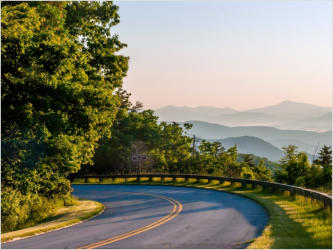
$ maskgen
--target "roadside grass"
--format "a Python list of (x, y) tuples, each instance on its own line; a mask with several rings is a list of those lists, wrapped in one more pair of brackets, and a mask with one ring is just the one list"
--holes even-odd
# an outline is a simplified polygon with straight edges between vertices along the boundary
[(63, 228), (75, 224), (79, 223), (83, 221), (99, 214), (104, 210), (104, 206), (100, 203), (95, 201), (85, 200), (79, 200), (75, 205), (68, 207), (60, 208), (55, 211), (51, 216), (47, 218), (41, 223), (37, 225), (18, 230), (5, 233), (1, 234), (1, 243), (3, 243), (14, 240), (31, 236)]
[[(216, 181), (205, 181), (197, 182), (193, 179), (187, 182), (182, 178), (178, 178), (172, 182), (164, 181), (163, 184), (158, 176), (150, 182), (126, 182), (126, 184), (165, 185), (192, 187), (216, 190), (238, 194), (254, 200), (263, 206), (267, 211), (269, 215), (269, 222), (259, 237), (248, 242), (248, 249), (332, 249), (332, 214), (329, 209), (325, 209), (321, 203), (299, 196), (296, 197), (290, 196), (289, 192), (274, 192), (271, 190), (262, 190), (262, 188), (252, 189), (250, 185), (245, 188), (240, 187), (240, 184), (227, 182), (220, 184)], [(109, 182), (109, 184), (125, 184), (125, 180), (122, 182)], [(74, 182), (74, 183), (79, 184), (79, 182)]]

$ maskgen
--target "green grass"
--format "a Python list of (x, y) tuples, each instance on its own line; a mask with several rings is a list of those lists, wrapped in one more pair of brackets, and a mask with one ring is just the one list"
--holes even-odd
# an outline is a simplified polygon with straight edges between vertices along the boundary
[(193, 185), (197, 187), (215, 189), (239, 194), (256, 201), (266, 208), (270, 216), (269, 221), (261, 236), (251, 242), (248, 248), (253, 249), (259, 249), (268, 248), (279, 249), (283, 248), (285, 249), (296, 248), (300, 249), (305, 248), (326, 248), (330, 249), (332, 245), (332, 223), (331, 214), (328, 210), (323, 208), (321, 204), (316, 202), (311, 202), (300, 197), (296, 198), (291, 197), (286, 193), (275, 194), (267, 192), (261, 190), (243, 189), (239, 187), (223, 187), (208, 185), (203, 186), (197, 185)]
[(76, 224), (97, 215), (103, 211), (105, 207), (101, 203), (94, 201), (85, 200), (81, 200), (75, 205), (69, 207), (57, 209), (54, 214), (47, 218), (41, 223), (34, 226), (14, 231), (1, 234), (1, 243), (7, 242), (12, 240), (31, 236), (55, 230)]
[[(307, 249), (311, 248), (332, 249), (332, 214), (329, 209), (325, 209), (321, 203), (309, 200), (301, 196), (297, 197), (290, 196), (289, 192), (284, 192), (274, 193), (260, 189), (253, 189), (249, 186), (246, 188), (241, 188), (239, 183), (235, 183), (231, 186), (229, 181), (221, 184), (215, 181), (207, 182), (208, 181), (195, 182), (195, 179), (191, 179), (187, 182), (183, 179), (179, 179), (173, 182), (168, 182), (160, 183), (160, 178), (154, 178), (152, 182), (133, 182), (130, 184), (166, 185), (194, 187), (199, 188), (212, 189), (227, 192), (235, 193), (251, 199), (257, 202), (266, 208), (270, 216), (269, 221), (262, 234), (258, 238), (254, 239), (249, 242), (248, 248), (253, 249)], [(115, 181), (110, 184), (117, 184)]]

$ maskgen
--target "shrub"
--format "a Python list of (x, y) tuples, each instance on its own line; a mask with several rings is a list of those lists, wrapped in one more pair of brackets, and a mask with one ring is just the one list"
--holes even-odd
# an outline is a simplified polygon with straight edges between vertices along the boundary
[(306, 182), (306, 176), (301, 176), (297, 178), (295, 182), (295, 185), (302, 187), (304, 187)]
[(3, 233), (6, 232), (16, 230), (27, 226), (31, 226), (42, 221), (53, 214), (55, 209), (64, 206), (69, 206), (75, 204), (75, 199), (69, 195), (62, 196), (52, 199), (48, 199), (42, 196), (36, 194), (30, 193), (25, 195), (18, 191), (10, 188), (4, 188), (1, 193), (1, 229)]

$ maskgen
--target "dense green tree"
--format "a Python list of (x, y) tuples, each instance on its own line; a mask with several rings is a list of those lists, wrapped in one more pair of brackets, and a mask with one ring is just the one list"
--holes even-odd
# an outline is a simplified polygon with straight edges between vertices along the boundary
[(309, 173), (310, 169), (310, 165), (307, 154), (304, 152), (298, 152), (297, 147), (293, 145), (289, 145), (288, 147), (283, 147), (284, 152), (284, 156), (281, 158), (280, 163), (282, 170), (276, 171), (275, 175), (276, 181), (291, 184), (295, 184), (301, 186), (306, 186), (306, 177)]
[(255, 179), (259, 180), (270, 181), (272, 180), (272, 173), (265, 165), (265, 161), (263, 160), (261, 160), (258, 165), (254, 168), (254, 175)]
[[(131, 160), (131, 155), (135, 153), (142, 153), (149, 154), (150, 150), (157, 146), (160, 129), (157, 121), (158, 117), (154, 116), (153, 111), (149, 110), (145, 110), (141, 112), (137, 112), (137, 110), (130, 106), (127, 113), (125, 112), (121, 115), (118, 116), (111, 130), (112, 136), (111, 138), (105, 137), (99, 141), (99, 146), (94, 157), (94, 166), (85, 166), (82, 171), (86, 173), (88, 172), (101, 174), (133, 172)], [(143, 148), (139, 152), (135, 152), (138, 144), (143, 144)]]
[(263, 159), (256, 165), (254, 162), (254, 155), (250, 154), (246, 154), (245, 153), (243, 162), (241, 162), (242, 171), (240, 176), (243, 178), (251, 179), (262, 180), (268, 181), (271, 180), (271, 172), (265, 165), (265, 160)]
[(78, 171), (81, 165), (90, 163), (99, 139), (104, 135), (110, 136), (110, 130), (119, 105), (119, 100), (113, 93), (115, 89), (121, 87), (122, 79), (126, 75), (128, 58), (115, 53), (125, 46), (116, 37), (111, 35), (110, 28), (119, 22), (117, 7), (110, 2), (20, 2), (10, 5), (2, 4), (2, 19), (2, 73), (2, 184), (26, 192), (42, 192), (44, 196), (61, 192), (68, 193), (69, 185), (65, 178), (68, 174)]
[(25, 195), (32, 193), (49, 198), (68, 194), (70, 186), (66, 176), (79, 170), (82, 164), (91, 163), (99, 139), (109, 135), (120, 103), (118, 96), (113, 93), (122, 86), (122, 79), (126, 74), (129, 58), (119, 55), (119, 51), (126, 45), (119, 41), (117, 36), (111, 34), (112, 27), (119, 22), (116, 6), (111, 2), (35, 2), (1, 2), (1, 62), (2, 102), (1, 137), (2, 151), (1, 166), (2, 194), (12, 189)]
[(204, 140), (202, 140), (199, 146), (200, 156), (198, 159), (200, 163), (200, 171), (205, 173), (212, 174), (216, 171), (216, 170), (221, 169), (222, 165), (220, 163), (219, 159), (223, 153), (225, 149), (224, 148), (220, 142), (211, 142)]
[(200, 154), (196, 158), (198, 161), (197, 172), (201, 173), (210, 174), (229, 176), (236, 177), (240, 177), (242, 168), (241, 165), (237, 161), (237, 146), (231, 147), (225, 151), (225, 149), (220, 142), (209, 142), (203, 139), (199, 147)]
[(121, 102), (120, 108), (118, 112), (114, 123), (111, 129), (112, 137), (110, 138), (105, 137), (100, 140), (98, 148), (94, 157), (94, 166), (84, 166), (81, 173), (97, 173), (101, 174), (114, 173), (125, 173), (137, 171), (136, 167), (137, 163), (131, 161), (131, 156), (136, 153), (148, 155), (148, 160), (139, 165), (144, 166), (144, 171), (165, 172), (179, 172), (190, 171), (189, 159), (192, 153), (191, 148), (192, 139), (186, 135), (186, 131), (191, 128), (191, 124), (184, 124), (184, 128), (175, 122), (170, 124), (163, 122), (158, 124), (158, 117), (154, 115), (153, 110), (144, 110), (142, 103), (138, 102), (132, 104), (129, 100), (130, 94), (123, 90), (119, 90), (117, 93)]
[(255, 166), (254, 159), (252, 155), (250, 154), (246, 154), (244, 157), (244, 161), (249, 167), (254, 168)]
[(150, 153), (154, 161), (155, 166), (157, 171), (168, 172), (173, 173), (178, 172), (182, 172), (182, 166), (185, 165), (185, 162), (188, 161), (192, 154), (191, 146), (192, 144), (192, 138), (188, 137), (184, 132), (183, 128), (178, 124), (174, 122), (169, 124), (165, 122), (160, 122), (159, 129), (158, 142), (155, 147)]
[(323, 172), (322, 167), (316, 164), (312, 164), (307, 173), (307, 176), (303, 176), (297, 180), (295, 184), (301, 186), (305, 186), (309, 188), (312, 188), (321, 186), (326, 183), (323, 183), (322, 180), (322, 174)]
[(235, 146), (228, 148), (219, 158), (220, 163), (221, 161), (221, 169), (220, 174), (224, 176), (231, 177), (240, 177), (241, 173), (241, 164), (237, 162), (237, 147), (235, 144)]
[(331, 185), (332, 183), (332, 153), (331, 146), (327, 146), (325, 145), (321, 148), (318, 158), (313, 162), (316, 164), (320, 165), (322, 168), (321, 180), (322, 184), (327, 184)]

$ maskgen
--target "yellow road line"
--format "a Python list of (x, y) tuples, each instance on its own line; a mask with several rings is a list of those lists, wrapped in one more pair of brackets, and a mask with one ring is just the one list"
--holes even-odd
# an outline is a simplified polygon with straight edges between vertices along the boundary
[(171, 220), (177, 216), (182, 210), (182, 204), (176, 200), (173, 199), (168, 197), (157, 195), (145, 193), (138, 193), (124, 192), (122, 193), (127, 193), (139, 195), (146, 195), (166, 200), (170, 202), (173, 206), (173, 208), (171, 212), (167, 215), (160, 219), (152, 223), (147, 225), (128, 232), (120, 235), (97, 242), (93, 243), (80, 247), (80, 249), (91, 249), (99, 247), (113, 243), (132, 236), (136, 235), (154, 228), (163, 224)]

